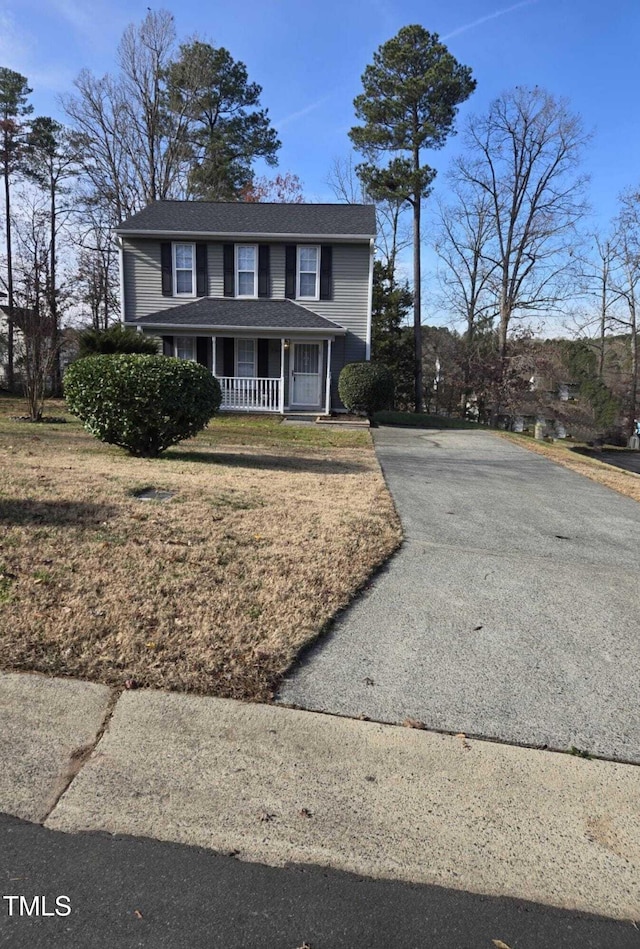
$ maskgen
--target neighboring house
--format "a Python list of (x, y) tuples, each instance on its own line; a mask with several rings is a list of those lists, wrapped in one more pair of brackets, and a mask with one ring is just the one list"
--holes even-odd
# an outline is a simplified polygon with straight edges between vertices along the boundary
[(162, 338), (164, 354), (195, 360), (207, 366), (220, 381), (223, 397), (222, 408), (247, 411), (328, 413), (343, 410), (337, 391), (338, 376), (345, 363), (370, 359), (371, 318), (375, 211), (372, 205), (231, 203), (190, 201), (162, 201), (150, 205), (117, 228), (121, 251), (121, 293), (124, 324)]
[(572, 382), (561, 382), (533, 376), (530, 381), (530, 393), (522, 398), (512, 409), (507, 426), (516, 432), (536, 431), (543, 435), (548, 435), (562, 439), (574, 434), (574, 430), (581, 430), (585, 426), (584, 407), (579, 400), (579, 384)]

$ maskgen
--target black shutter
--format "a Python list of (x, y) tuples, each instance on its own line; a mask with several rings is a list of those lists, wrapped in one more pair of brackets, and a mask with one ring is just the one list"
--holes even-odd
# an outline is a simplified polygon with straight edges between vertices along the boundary
[(174, 357), (174, 336), (162, 336), (163, 354), (165, 356)]
[(269, 245), (259, 245), (258, 250), (258, 297), (270, 297), (270, 249)]
[(226, 377), (233, 377), (235, 374), (235, 351), (234, 338), (228, 337), (220, 337), (219, 339), (222, 343), (223, 365), (223, 371), (222, 375)]
[(264, 378), (268, 377), (269, 340), (264, 338), (259, 338), (257, 342), (257, 374), (259, 378)]
[(291, 299), (295, 299), (296, 295), (296, 245), (286, 245), (285, 250), (285, 297)]
[(211, 337), (199, 337), (196, 338), (196, 358), (198, 363), (205, 366), (211, 370), (212, 346)]
[(173, 296), (173, 283), (172, 260), (172, 246), (170, 242), (161, 242), (161, 264), (162, 296)]
[(234, 252), (234, 244), (224, 244), (223, 249), (224, 290), (224, 296), (229, 297), (235, 296)]
[(207, 254), (207, 247), (206, 243), (196, 243), (196, 296), (203, 297), (208, 295), (208, 277)]
[(322, 245), (320, 253), (320, 300), (332, 300), (332, 245)]

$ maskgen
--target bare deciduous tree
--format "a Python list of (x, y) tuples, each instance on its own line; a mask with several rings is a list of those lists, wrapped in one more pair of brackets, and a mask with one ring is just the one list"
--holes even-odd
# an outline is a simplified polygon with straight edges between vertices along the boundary
[(119, 251), (113, 233), (116, 222), (110, 208), (103, 205), (92, 197), (80, 192), (78, 196), (77, 219), (74, 225), (72, 238), (75, 248), (75, 269), (74, 273), (75, 303), (82, 307), (81, 321), (87, 323), (85, 316), (87, 309), (91, 325), (96, 330), (106, 329), (119, 318)]
[(165, 73), (175, 46), (175, 29), (172, 15), (165, 11), (149, 12), (140, 26), (129, 25), (118, 48), (119, 75), (98, 77), (83, 69), (75, 81), (76, 94), (62, 97), (62, 104), (81, 142), (84, 155), (84, 170), (98, 199), (113, 208), (118, 223), (151, 201), (172, 197), (181, 173), (181, 147), (185, 121), (184, 116), (170, 116), (166, 107)]
[(36, 193), (22, 193), (20, 202), (22, 212), (15, 225), (16, 243), (15, 266), (17, 308), (16, 313), (16, 325), (20, 332), (20, 351), (17, 363), (22, 375), (24, 391), (31, 421), (41, 420), (46, 395), (50, 388), (60, 345), (60, 336), (54, 332), (54, 319), (51, 309), (51, 236), (49, 211), (46, 198)]
[(612, 311), (620, 299), (620, 292), (616, 289), (620, 264), (617, 237), (615, 231), (608, 234), (597, 232), (590, 236), (590, 243), (586, 249), (586, 254), (578, 258), (580, 285), (579, 290), (591, 301), (585, 309), (577, 308), (573, 315), (572, 332), (580, 338), (588, 339), (597, 353), (597, 368), (600, 381), (604, 380), (607, 339), (613, 323)]
[(612, 315), (615, 323), (629, 333), (630, 359), (630, 368), (627, 409), (627, 435), (633, 434), (638, 410), (638, 327), (637, 310), (640, 300), (640, 207), (637, 194), (633, 192), (626, 192), (621, 197), (622, 208), (617, 220), (617, 230), (616, 255), (620, 266), (614, 286), (614, 292), (626, 303), (624, 315), (618, 310)]
[(465, 329), (463, 340), (463, 387), (462, 400), (464, 409), (469, 399), (471, 385), (471, 370), (476, 333), (491, 327), (496, 311), (496, 292), (495, 277), (497, 265), (490, 257), (489, 247), (495, 236), (491, 202), (487, 192), (466, 189), (461, 183), (453, 182), (454, 200), (447, 205), (440, 204), (433, 246), (442, 264), (439, 275), (446, 308), (453, 314), (455, 322), (464, 321)]
[(453, 175), (465, 191), (476, 195), (475, 203), (486, 200), (494, 237), (485, 251), (485, 258), (495, 270), (498, 290), (499, 344), (501, 358), (506, 360), (508, 334), (512, 320), (532, 312), (550, 312), (572, 291), (564, 279), (571, 265), (578, 225), (586, 210), (584, 195), (586, 179), (580, 172), (580, 161), (587, 138), (579, 117), (571, 113), (566, 102), (537, 87), (530, 89), (518, 87), (495, 100), (486, 115), (472, 117), (467, 124), (464, 138), (467, 151), (455, 163)]

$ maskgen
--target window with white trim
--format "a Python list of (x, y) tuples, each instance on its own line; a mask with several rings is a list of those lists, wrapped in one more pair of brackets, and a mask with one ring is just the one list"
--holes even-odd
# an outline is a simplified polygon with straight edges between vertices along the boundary
[(297, 253), (297, 298), (304, 299), (311, 299), (315, 300), (319, 299), (319, 271), (320, 249), (318, 246), (298, 246)]
[(236, 339), (236, 376), (245, 378), (250, 377), (256, 377), (256, 339)]
[(236, 297), (257, 297), (257, 274), (258, 252), (257, 245), (236, 245)]
[(187, 336), (175, 336), (175, 349), (176, 357), (180, 359), (194, 361), (196, 360), (196, 338)]
[(191, 243), (174, 243), (173, 248), (174, 295), (178, 295), (195, 296), (195, 245)]

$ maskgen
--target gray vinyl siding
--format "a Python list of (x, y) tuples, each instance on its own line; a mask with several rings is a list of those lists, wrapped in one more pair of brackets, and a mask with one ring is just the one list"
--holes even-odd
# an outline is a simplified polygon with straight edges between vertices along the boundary
[[(370, 253), (368, 244), (333, 244), (333, 300), (300, 301), (301, 305), (349, 330), (347, 357), (349, 361), (365, 358), (368, 306)], [(127, 238), (124, 245), (124, 282), (126, 319), (136, 319), (194, 298), (163, 296), (161, 284), (160, 240)], [(271, 298), (285, 299), (285, 244), (273, 243), (271, 247), (270, 260)], [(210, 296), (223, 297), (223, 245), (219, 243), (208, 243), (208, 286)]]
[[(336, 336), (332, 344), (331, 376), (332, 404), (334, 408), (342, 407), (337, 392), (339, 373), (346, 363), (365, 360), (369, 298), (370, 245), (365, 241), (358, 243), (333, 243), (332, 276), (333, 298), (329, 300), (300, 301), (300, 305), (325, 318), (335, 322), (347, 330), (346, 336)], [(163, 296), (161, 286), (160, 239), (125, 238), (123, 251), (125, 308), (127, 319), (134, 319), (178, 305), (193, 298)], [(274, 299), (285, 299), (285, 243), (270, 241), (270, 296)], [(208, 243), (208, 287), (210, 296), (223, 298), (223, 243)], [(269, 375), (276, 377), (280, 374), (280, 340), (272, 339), (269, 348)], [(288, 365), (285, 372), (288, 387)], [(289, 335), (296, 338), (293, 329)]]
[[(196, 299), (192, 297), (183, 297), (163, 296), (161, 278), (161, 240), (125, 238), (123, 251), (125, 311), (128, 320), (134, 319)], [(209, 243), (207, 259), (208, 267), (208, 288), (210, 296), (223, 296), (222, 244)], [(184, 243), (191, 242), (185, 238)]]

